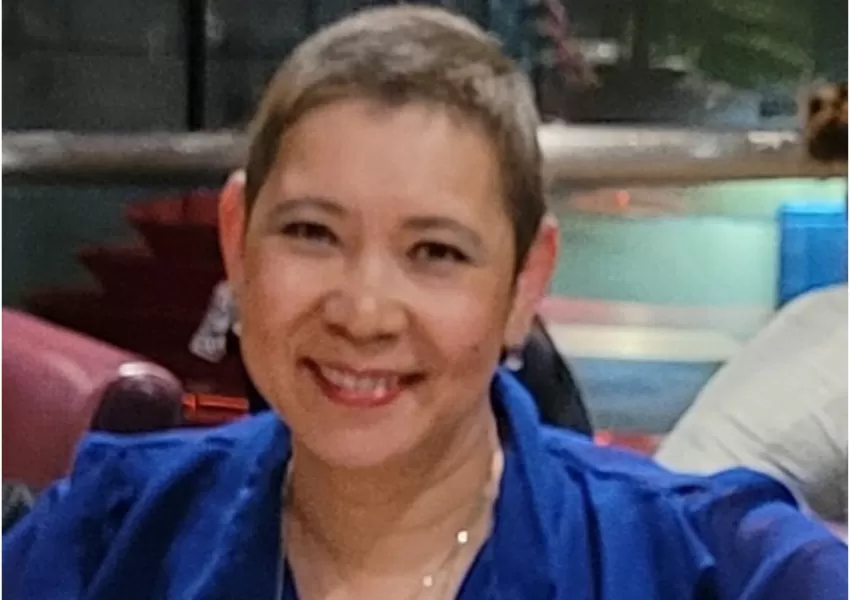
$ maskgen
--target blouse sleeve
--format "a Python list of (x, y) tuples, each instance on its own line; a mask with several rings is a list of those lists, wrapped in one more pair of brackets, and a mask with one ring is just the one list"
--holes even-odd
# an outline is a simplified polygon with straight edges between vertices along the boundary
[(770, 600), (780, 598), (784, 600), (846, 600), (848, 589), (848, 549), (846, 544), (821, 524), (801, 511), (786, 488), (774, 479), (741, 469), (715, 476), (710, 490), (686, 503), (687, 518), (713, 560), (715, 581), (721, 599)]
[(116, 463), (121, 456), (110, 456), (108, 445), (100, 444), (98, 434), (92, 434), (83, 441), (77, 456), (72, 474), (56, 483), (38, 497), (31, 511), (3, 535), (2, 558), (3, 595), (12, 600), (43, 598), (83, 598), (90, 578), (96, 573), (109, 542), (112, 522), (120, 517), (122, 503), (131, 495), (126, 481), (117, 475)]
[(60, 508), (70, 488), (69, 480), (63, 479), (41, 494), (30, 512), (3, 535), (2, 560), (3, 592), (13, 599), (21, 599), (33, 597), (32, 593), (28, 592), (25, 583), (34, 549), (37, 549), (43, 537), (45, 527)]

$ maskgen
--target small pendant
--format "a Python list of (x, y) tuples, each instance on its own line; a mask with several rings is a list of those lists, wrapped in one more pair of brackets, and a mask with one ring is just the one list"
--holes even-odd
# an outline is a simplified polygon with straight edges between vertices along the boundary
[(460, 530), (457, 535), (457, 540), (458, 544), (463, 545), (469, 542), (469, 534), (468, 530)]
[(434, 584), (434, 580), (432, 575), (427, 575), (423, 577), (422, 581), (423, 587), (427, 588), (431, 588)]

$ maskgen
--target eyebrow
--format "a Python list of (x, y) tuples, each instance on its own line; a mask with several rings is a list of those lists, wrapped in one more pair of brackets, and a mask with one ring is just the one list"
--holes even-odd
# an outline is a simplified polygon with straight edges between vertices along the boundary
[(468, 243), (477, 248), (482, 248), (484, 245), (483, 241), (479, 234), (469, 227), (453, 219), (447, 217), (431, 216), (422, 216), (408, 219), (405, 224), (406, 228), (416, 231), (423, 231), (440, 229), (443, 230), (448, 230), (461, 237)]
[(319, 210), (325, 212), (330, 213), (336, 216), (344, 216), (346, 211), (340, 204), (331, 199), (318, 197), (302, 197), (286, 200), (278, 203), (272, 208), (270, 216), (274, 219), (281, 217), (300, 210), (311, 209)]

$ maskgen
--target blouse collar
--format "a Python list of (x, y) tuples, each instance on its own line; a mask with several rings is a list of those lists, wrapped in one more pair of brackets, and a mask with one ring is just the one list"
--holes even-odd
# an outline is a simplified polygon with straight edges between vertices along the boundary
[[(504, 470), (496, 506), (493, 532), (474, 568), (492, 569), (487, 598), (549, 598), (554, 588), (552, 574), (557, 567), (551, 532), (554, 519), (565, 510), (563, 506), (553, 506), (551, 491), (558, 487), (557, 466), (552, 464), (553, 458), (545, 452), (541, 426), (534, 402), (528, 393), (509, 371), (500, 369), (495, 375), (492, 388), (492, 402), (502, 429), (505, 454)], [(269, 597), (273, 590), (265, 589), (276, 581), (280, 559), (280, 526), (282, 481), (291, 452), (290, 431), (273, 412), (252, 418), (260, 420), (253, 436), (235, 452), (244, 454), (233, 458), (233, 469), (243, 468), (243, 473), (234, 475), (241, 481), (237, 503), (229, 512), (228, 534), (220, 548), (228, 554), (225, 573), (219, 572), (220, 577), (233, 578), (232, 583), (248, 597)]]

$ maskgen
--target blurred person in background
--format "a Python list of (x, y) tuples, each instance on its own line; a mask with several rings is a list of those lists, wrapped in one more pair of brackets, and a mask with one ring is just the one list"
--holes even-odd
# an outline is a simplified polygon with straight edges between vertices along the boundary
[(750, 343), (716, 373), (660, 446), (655, 458), (662, 464), (676, 470), (705, 474), (743, 465), (767, 474), (783, 482), (799, 494), (808, 506), (823, 519), (846, 526), (848, 498), (848, 295), (846, 285), (809, 292), (782, 308), (774, 318)]

